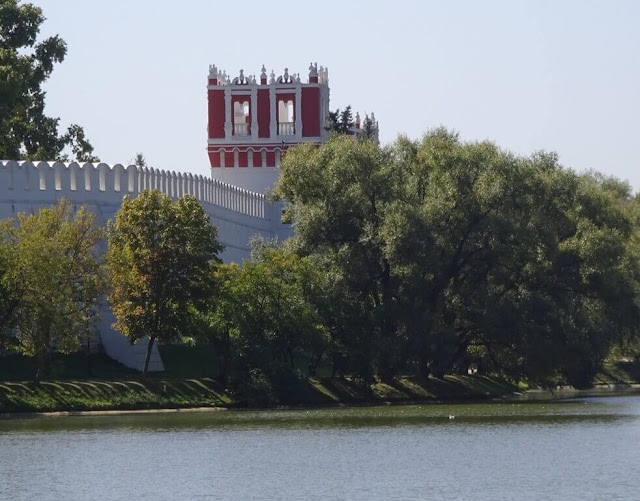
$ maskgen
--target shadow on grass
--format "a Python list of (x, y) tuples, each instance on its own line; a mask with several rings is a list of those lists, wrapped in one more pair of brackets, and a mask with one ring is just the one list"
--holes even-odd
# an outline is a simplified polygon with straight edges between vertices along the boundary
[(161, 379), (154, 379), (146, 381), (125, 380), (117, 381), (52, 381), (12, 383), (4, 383), (0, 385), (0, 413), (25, 412), (73, 411), (86, 410), (175, 408), (228, 406), (234, 403), (226, 390), (210, 379), (193, 380)]
[(446, 376), (442, 379), (432, 378), (422, 379), (406, 376), (400, 376), (388, 380), (376, 382), (369, 391), (348, 378), (319, 378), (314, 386), (317, 392), (323, 392), (329, 397), (330, 401), (348, 403), (373, 402), (449, 401), (454, 400), (468, 400), (496, 398), (511, 394), (519, 389), (508, 382), (482, 376)]
[(640, 383), (640, 360), (635, 361), (621, 361), (606, 363), (602, 370), (596, 377), (596, 383), (607, 384), (628, 385)]

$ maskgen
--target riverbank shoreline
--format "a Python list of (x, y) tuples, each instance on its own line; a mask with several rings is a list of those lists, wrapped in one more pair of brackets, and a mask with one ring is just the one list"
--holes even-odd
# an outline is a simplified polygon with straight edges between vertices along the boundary
[(136, 415), (153, 415), (174, 414), (179, 413), (183, 414), (204, 413), (227, 411), (233, 409), (229, 407), (197, 407), (193, 408), (169, 408), (147, 409), (124, 409), (102, 410), (68, 411), (32, 412), (0, 413), (0, 420), (11, 419), (25, 419), (43, 417), (70, 417), (93, 416), (113, 416)]
[[(382, 398), (381, 388), (363, 398), (338, 398), (333, 394), (334, 400), (253, 406), (240, 404), (227, 395), (217, 394), (217, 402), (210, 401), (207, 405), (189, 406), (187, 399), (177, 405), (169, 400), (166, 406), (154, 405), (162, 402), (149, 398), (143, 402), (129, 401), (127, 405), (122, 406), (122, 400), (109, 402), (92, 402), (103, 406), (103, 408), (62, 408), (62, 401), (59, 408), (39, 411), (30, 409), (25, 405), (15, 410), (5, 411), (7, 397), (1, 393), (11, 386), (35, 385), (35, 383), (0, 383), (0, 419), (23, 419), (47, 417), (106, 416), (135, 415), (157, 415), (181, 413), (205, 413), (232, 410), (261, 411), (294, 409), (301, 410), (309, 410), (325, 408), (390, 406), (403, 405), (430, 405), (492, 403), (541, 403), (604, 396), (620, 396), (640, 393), (640, 384), (598, 384), (591, 388), (582, 390), (571, 387), (563, 387), (552, 390), (538, 389), (519, 390), (509, 383), (481, 376), (464, 378), (449, 376), (443, 380), (431, 380), (427, 383), (452, 383), (446, 379), (452, 379), (469, 390), (469, 382), (479, 380), (494, 391), (475, 392), (471, 391), (466, 394), (433, 395), (428, 398), (420, 398), (416, 395), (412, 398)], [(129, 381), (125, 382), (140, 388), (161, 387), (166, 394), (168, 383), (174, 388), (180, 386), (178, 381), (162, 381)], [(103, 381), (81, 382), (76, 381), (66, 382), (42, 382), (37, 385), (51, 388), (64, 389), (66, 384), (81, 390), (80, 384), (100, 385), (108, 383)], [(182, 380), (183, 384), (191, 384), (208, 392), (213, 391), (214, 380)], [(412, 378), (399, 378), (393, 382), (398, 385), (413, 382)], [(120, 389), (128, 387), (121, 381), (111, 381), (110, 383)], [(386, 383), (378, 383), (373, 387), (380, 386)], [(328, 390), (320, 385), (323, 392)], [(78, 401), (71, 404), (77, 407)], [(315, 380), (317, 389), (319, 380)]]
[(136, 378), (97, 380), (63, 380), (32, 382), (0, 382), (0, 414), (63, 412), (76, 413), (86, 411), (123, 411), (198, 408), (247, 408), (314, 407), (334, 405), (384, 405), (395, 402), (470, 401), (504, 397), (521, 389), (507, 380), (482, 376), (451, 376), (440, 379), (430, 378), (424, 380), (402, 375), (386, 382), (378, 381), (368, 388), (352, 378), (292, 378), (257, 387), (241, 387), (235, 391), (210, 378)]

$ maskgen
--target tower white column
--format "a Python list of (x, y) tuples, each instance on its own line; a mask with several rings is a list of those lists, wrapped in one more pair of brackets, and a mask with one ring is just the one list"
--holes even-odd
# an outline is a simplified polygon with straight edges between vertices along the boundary
[(231, 89), (227, 86), (224, 91), (225, 103), (225, 121), (224, 125), (225, 139), (230, 139), (232, 136), (232, 123), (231, 112), (232, 114), (231, 105)]
[(258, 113), (257, 100), (257, 89), (254, 85), (251, 90), (251, 136), (253, 140), (258, 139), (258, 123), (257, 118)]
[(321, 122), (321, 130), (320, 128), (322, 138), (325, 139), (328, 137), (329, 133), (326, 128), (326, 124), (327, 116), (329, 112), (329, 90), (327, 86), (321, 84), (320, 88), (321, 94), (321, 114), (320, 118)]
[(299, 140), (302, 136), (302, 132), (301, 101), (302, 100), (301, 93), (301, 85), (297, 84), (295, 92), (295, 137)]
[(269, 89), (270, 105), (270, 135), (271, 139), (275, 138), (277, 134), (276, 109), (276, 89), (275, 85), (271, 85)]

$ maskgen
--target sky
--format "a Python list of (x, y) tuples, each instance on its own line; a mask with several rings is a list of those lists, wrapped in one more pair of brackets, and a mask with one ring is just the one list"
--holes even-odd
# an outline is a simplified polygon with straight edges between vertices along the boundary
[(429, 129), (442, 125), (458, 132), (463, 140), (492, 140), (505, 149), (525, 156), (539, 150), (556, 151), (564, 165), (579, 171), (594, 169), (629, 181), (636, 190), (640, 190), (640, 6), (637, 0), (522, 0), (382, 1), (334, 0), (310, 1), (102, 0), (30, 0), (42, 8), (47, 20), (41, 30), (42, 37), (58, 33), (68, 44), (68, 54), (47, 83), (47, 114), (61, 118), (61, 125), (82, 124), (100, 159), (108, 163), (128, 163), (141, 151), (153, 167), (209, 175), (206, 151), (206, 88), (209, 63), (237, 77), (239, 70), (258, 75), (262, 64), (280, 75), (286, 67), (306, 78), (310, 61), (329, 67), (332, 109), (349, 105), (362, 113), (375, 111), (382, 143), (392, 142), (400, 133), (417, 139)]

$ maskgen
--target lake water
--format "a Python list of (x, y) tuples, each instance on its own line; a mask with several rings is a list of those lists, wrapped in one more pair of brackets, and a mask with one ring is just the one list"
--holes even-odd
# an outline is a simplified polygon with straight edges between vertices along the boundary
[(514, 500), (640, 500), (640, 395), (543, 403), (404, 406), (283, 411), (233, 411), (142, 415), (38, 418), (0, 421), (0, 500), (201, 500), (218, 499), (367, 500), (371, 499)]

